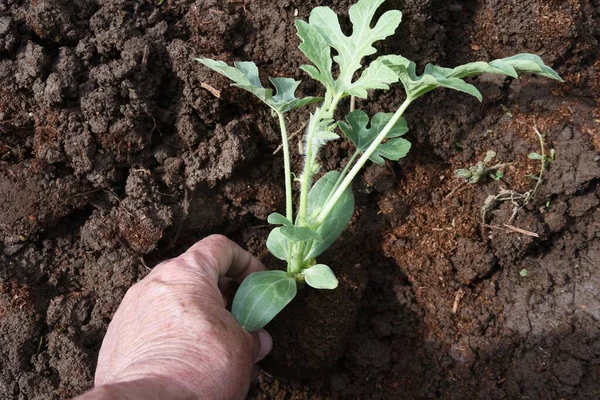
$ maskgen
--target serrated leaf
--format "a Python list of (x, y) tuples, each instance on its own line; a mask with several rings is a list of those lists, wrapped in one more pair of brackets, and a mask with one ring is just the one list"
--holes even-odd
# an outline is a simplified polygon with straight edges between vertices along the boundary
[(251, 274), (242, 282), (235, 295), (232, 306), (232, 313), (241, 326), (248, 331), (254, 331), (262, 328), (268, 324), (295, 296), (297, 292), (296, 282), (294, 277), (283, 271), (262, 271)]
[(301, 38), (302, 42), (298, 48), (304, 53), (307, 58), (313, 62), (314, 66), (308, 65), (300, 66), (306, 72), (314, 79), (324, 84), (326, 88), (334, 89), (334, 80), (331, 73), (332, 67), (331, 51), (329, 46), (325, 40), (315, 28), (315, 27), (304, 21), (300, 20), (296, 20), (297, 35)]
[[(372, 46), (376, 42), (382, 40), (394, 33), (402, 19), (402, 13), (397, 10), (386, 11), (371, 28), (375, 13), (384, 0), (361, 0), (349, 8), (349, 15), (352, 26), (352, 34), (348, 37), (342, 32), (337, 15), (328, 7), (317, 7), (313, 9), (309, 17), (309, 22), (297, 22), (298, 35), (302, 38), (301, 50), (316, 65), (301, 67), (314, 78), (324, 83), (326, 87), (333, 88), (335, 92), (343, 96), (351, 94), (358, 97), (365, 98), (369, 89), (387, 89), (389, 84), (397, 81), (397, 77), (389, 71), (387, 67), (380, 62), (375, 61), (367, 68), (356, 82), (352, 82), (355, 72), (362, 67), (361, 63), (364, 57), (374, 54), (377, 50)], [(331, 74), (330, 47), (338, 52), (334, 59), (339, 66), (340, 72), (335, 82)]]
[(407, 93), (414, 99), (438, 87), (444, 87), (468, 93), (482, 100), (480, 92), (472, 85), (465, 82), (461, 79), (486, 73), (506, 75), (518, 79), (518, 74), (523, 72), (535, 74), (557, 80), (562, 81), (559, 75), (551, 68), (545, 65), (540, 57), (532, 54), (520, 54), (514, 56), (493, 61), (489, 63), (480, 61), (467, 64), (453, 68), (445, 68), (430, 64), (426, 66), (423, 75), (417, 75), (415, 63), (399, 55), (392, 55), (380, 57), (383, 63), (397, 74)]
[[(316, 231), (321, 236), (322, 242), (313, 242), (306, 259), (314, 258), (323, 253), (341, 234), (348, 224), (353, 214), (354, 208), (354, 197), (349, 186), (344, 192), (324, 221), (320, 224)], [(317, 181), (313, 186), (308, 194), (307, 209), (307, 224), (311, 226), (318, 225), (318, 216), (324, 206), (336, 184), (340, 175), (339, 171), (330, 171)]]
[(338, 284), (338, 280), (332, 270), (327, 265), (321, 264), (318, 264), (306, 269), (301, 273), (305, 280), (308, 285), (316, 289), (333, 289), (337, 288)]
[(286, 226), (289, 225), (293, 225), (291, 221), (286, 218), (286, 217), (279, 213), (272, 213), (267, 217), (267, 221), (269, 224), (278, 225), (282, 225)]
[(286, 236), (281, 233), (281, 227), (277, 227), (271, 231), (267, 239), (266, 245), (271, 254), (280, 260), (289, 261), (290, 257), (291, 242), (289, 240)]
[[(350, 139), (360, 152), (364, 152), (371, 144), (391, 119), (393, 115), (392, 113), (378, 113), (373, 117), (369, 128), (366, 128), (370, 121), (368, 116), (363, 110), (357, 110), (350, 113), (346, 118), (346, 122), (340, 122), (339, 125), (344, 134)], [(386, 137), (388, 141), (380, 144), (370, 157), (370, 160), (378, 164), (383, 164), (385, 158), (395, 161), (406, 156), (411, 146), (410, 142), (400, 137), (408, 131), (406, 120), (402, 117), (392, 128)]]
[(318, 97), (295, 98), (295, 94), (300, 82), (290, 78), (269, 78), (276, 90), (275, 96), (272, 89), (264, 88), (261, 83), (257, 66), (252, 62), (235, 62), (233, 68), (224, 62), (205, 58), (198, 58), (195, 60), (216, 72), (225, 76), (235, 83), (231, 84), (245, 90), (253, 94), (277, 112), (284, 113), (300, 107), (321, 101), (322, 99)]
[(308, 105), (321, 101), (323, 99), (319, 97), (312, 97), (296, 98), (295, 93), (298, 87), (301, 82), (290, 78), (277, 78), (269, 77), (269, 79), (275, 88), (276, 90), (276, 95), (272, 97), (271, 101), (273, 107), (283, 113)]
[(321, 236), (314, 230), (307, 227), (301, 227), (292, 225), (288, 225), (281, 228), (281, 233), (291, 242), (302, 242), (311, 240), (320, 241), (322, 240)]

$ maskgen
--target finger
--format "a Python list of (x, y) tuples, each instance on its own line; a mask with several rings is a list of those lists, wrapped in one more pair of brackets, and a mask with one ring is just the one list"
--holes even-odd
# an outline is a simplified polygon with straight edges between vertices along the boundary
[(230, 278), (239, 283), (245, 279), (250, 273), (266, 270), (263, 264), (256, 258), (229, 239), (222, 235), (211, 235), (192, 246), (182, 257), (191, 257), (195, 264), (206, 268), (210, 271), (215, 273), (215, 279), (225, 276)]
[(253, 354), (254, 358), (254, 363), (258, 363), (271, 352), (273, 345), (272, 337), (268, 332), (263, 329), (249, 333), (252, 337)]

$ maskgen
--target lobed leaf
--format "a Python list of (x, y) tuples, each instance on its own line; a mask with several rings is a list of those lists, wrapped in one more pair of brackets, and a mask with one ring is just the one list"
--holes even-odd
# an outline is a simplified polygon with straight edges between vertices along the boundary
[(237, 291), (232, 304), (232, 313), (243, 328), (249, 331), (254, 331), (264, 327), (296, 296), (297, 290), (296, 282), (294, 277), (283, 271), (261, 271), (249, 275), (242, 283)]
[(389, 89), (389, 84), (397, 82), (399, 78), (396, 73), (385, 65), (379, 58), (374, 61), (364, 70), (359, 79), (354, 82), (347, 88), (344, 90), (349, 94), (361, 98), (367, 98), (368, 95), (367, 90), (378, 89)]
[(235, 83), (231, 84), (245, 90), (253, 94), (277, 112), (284, 113), (300, 107), (318, 102), (323, 98), (315, 97), (296, 98), (295, 94), (300, 82), (290, 78), (269, 78), (276, 90), (276, 94), (273, 96), (273, 90), (265, 88), (261, 85), (258, 69), (254, 62), (235, 62), (233, 68), (224, 62), (205, 58), (198, 58), (195, 60), (216, 72), (225, 76)]
[[(317, 7), (313, 9), (309, 17), (309, 22), (299, 21), (296, 24), (298, 34), (302, 40), (300, 48), (307, 57), (313, 62), (315, 66), (305, 66), (301, 67), (312, 77), (342, 96), (349, 95), (366, 98), (368, 89), (387, 89), (389, 84), (397, 82), (398, 78), (387, 66), (376, 60), (365, 70), (356, 82), (352, 82), (353, 76), (362, 66), (361, 62), (367, 56), (374, 54), (377, 50), (372, 46), (376, 42), (382, 40), (394, 33), (402, 19), (402, 13), (397, 10), (386, 11), (371, 28), (372, 21), (377, 10), (385, 0), (360, 0), (350, 8), (349, 15), (353, 30), (351, 36), (347, 36), (342, 32), (337, 15), (328, 7)], [(330, 48), (336, 49), (337, 55), (333, 58), (339, 66), (339, 77), (334, 80), (331, 74), (332, 65), (330, 57), (331, 52)]]
[(312, 97), (296, 98), (295, 93), (298, 87), (301, 82), (290, 78), (277, 78), (269, 77), (269, 79), (275, 88), (276, 90), (276, 95), (271, 98), (271, 106), (283, 113), (308, 105), (318, 102), (323, 99), (319, 97)]
[[(325, 220), (318, 226), (317, 231), (321, 238), (321, 242), (313, 242), (306, 259), (314, 258), (321, 254), (334, 243), (347, 226), (354, 212), (354, 197), (350, 187), (348, 187), (338, 201)], [(317, 181), (313, 186), (308, 194), (307, 209), (307, 222), (309, 226), (318, 225), (317, 218), (333, 190), (340, 175), (339, 171), (330, 171)]]
[(304, 53), (307, 58), (313, 62), (314, 66), (310, 65), (303, 65), (300, 68), (309, 74), (314, 79), (321, 82), (326, 88), (333, 89), (334, 85), (334, 80), (331, 73), (332, 68), (331, 51), (328, 44), (315, 27), (304, 21), (300, 20), (296, 20), (297, 35), (301, 38), (302, 42), (298, 48)]
[(426, 66), (423, 75), (417, 75), (415, 63), (399, 55), (391, 55), (380, 57), (383, 63), (397, 74), (399, 79), (403, 84), (408, 95), (415, 99), (432, 90), (439, 87), (444, 87), (464, 92), (473, 96), (482, 101), (481, 93), (472, 85), (464, 81), (463, 78), (489, 73), (506, 75), (517, 79), (520, 73), (531, 73), (561, 81), (563, 80), (553, 69), (545, 65), (542, 59), (537, 55), (525, 53), (502, 59), (495, 60), (489, 63), (480, 61), (467, 64), (453, 68), (445, 68), (430, 64)]
[[(358, 151), (363, 152), (368, 148), (391, 119), (394, 113), (377, 113), (371, 120), (370, 128), (366, 128), (370, 121), (368, 116), (363, 110), (356, 110), (347, 115), (346, 122), (339, 122), (340, 128), (356, 147)], [(406, 156), (411, 147), (410, 142), (400, 137), (408, 131), (406, 120), (402, 117), (392, 128), (386, 137), (388, 140), (380, 144), (372, 154), (369, 159), (378, 164), (384, 164), (384, 158), (396, 161)]]
[(313, 266), (302, 271), (302, 275), (308, 285), (316, 289), (335, 289), (338, 285), (338, 281), (335, 275), (331, 269), (327, 265), (321, 264), (317, 264)]

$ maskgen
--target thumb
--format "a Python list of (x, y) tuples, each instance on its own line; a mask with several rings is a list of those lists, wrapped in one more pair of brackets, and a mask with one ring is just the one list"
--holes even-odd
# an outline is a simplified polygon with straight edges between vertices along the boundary
[(258, 363), (260, 361), (272, 350), (273, 344), (272, 338), (270, 334), (262, 328), (260, 330), (249, 333), (252, 337), (253, 359), (254, 363)]

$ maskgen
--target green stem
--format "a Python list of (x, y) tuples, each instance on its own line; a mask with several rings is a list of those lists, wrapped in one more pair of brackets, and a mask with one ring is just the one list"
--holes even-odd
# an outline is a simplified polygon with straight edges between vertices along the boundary
[(318, 218), (318, 222), (322, 223), (331, 211), (345, 190), (352, 182), (355, 177), (375, 150), (386, 137), (389, 132), (398, 121), (413, 100), (409, 95), (390, 120), (363, 154), (350, 171), (339, 186), (335, 191), (331, 198), (327, 201)]
[(543, 135), (541, 134), (536, 126), (534, 126), (534, 130), (539, 140), (541, 152), (542, 159), (541, 160), (541, 165), (540, 170), (536, 184), (534, 188), (530, 193), (525, 200), (524, 205), (528, 204), (535, 195), (538, 189), (542, 182), (544, 171), (545, 173), (546, 164), (547, 160), (545, 150), (545, 144), (543, 139)]
[(332, 115), (337, 105), (341, 98), (341, 94), (332, 98), (329, 104), (324, 102), (322, 106), (316, 110), (309, 123), (305, 140), (305, 161), (302, 175), (301, 176), (300, 203), (298, 213), (298, 221), (300, 226), (306, 226), (306, 215), (308, 195), (313, 174), (314, 165), (317, 154), (314, 153), (315, 147), (313, 142), (315, 133), (323, 119), (328, 115)]
[(320, 120), (320, 116), (322, 113), (323, 108), (318, 108), (310, 120), (305, 140), (305, 159), (303, 171), (301, 177), (300, 202), (298, 212), (298, 221), (301, 227), (306, 225), (306, 213), (309, 187), (312, 174), (312, 169), (313, 149), (312, 140)]
[(291, 170), (288, 136), (287, 131), (285, 120), (283, 113), (277, 112), (281, 132), (284, 161), (285, 186), (286, 194), (286, 218), (291, 221), (293, 221), (292, 187)]

